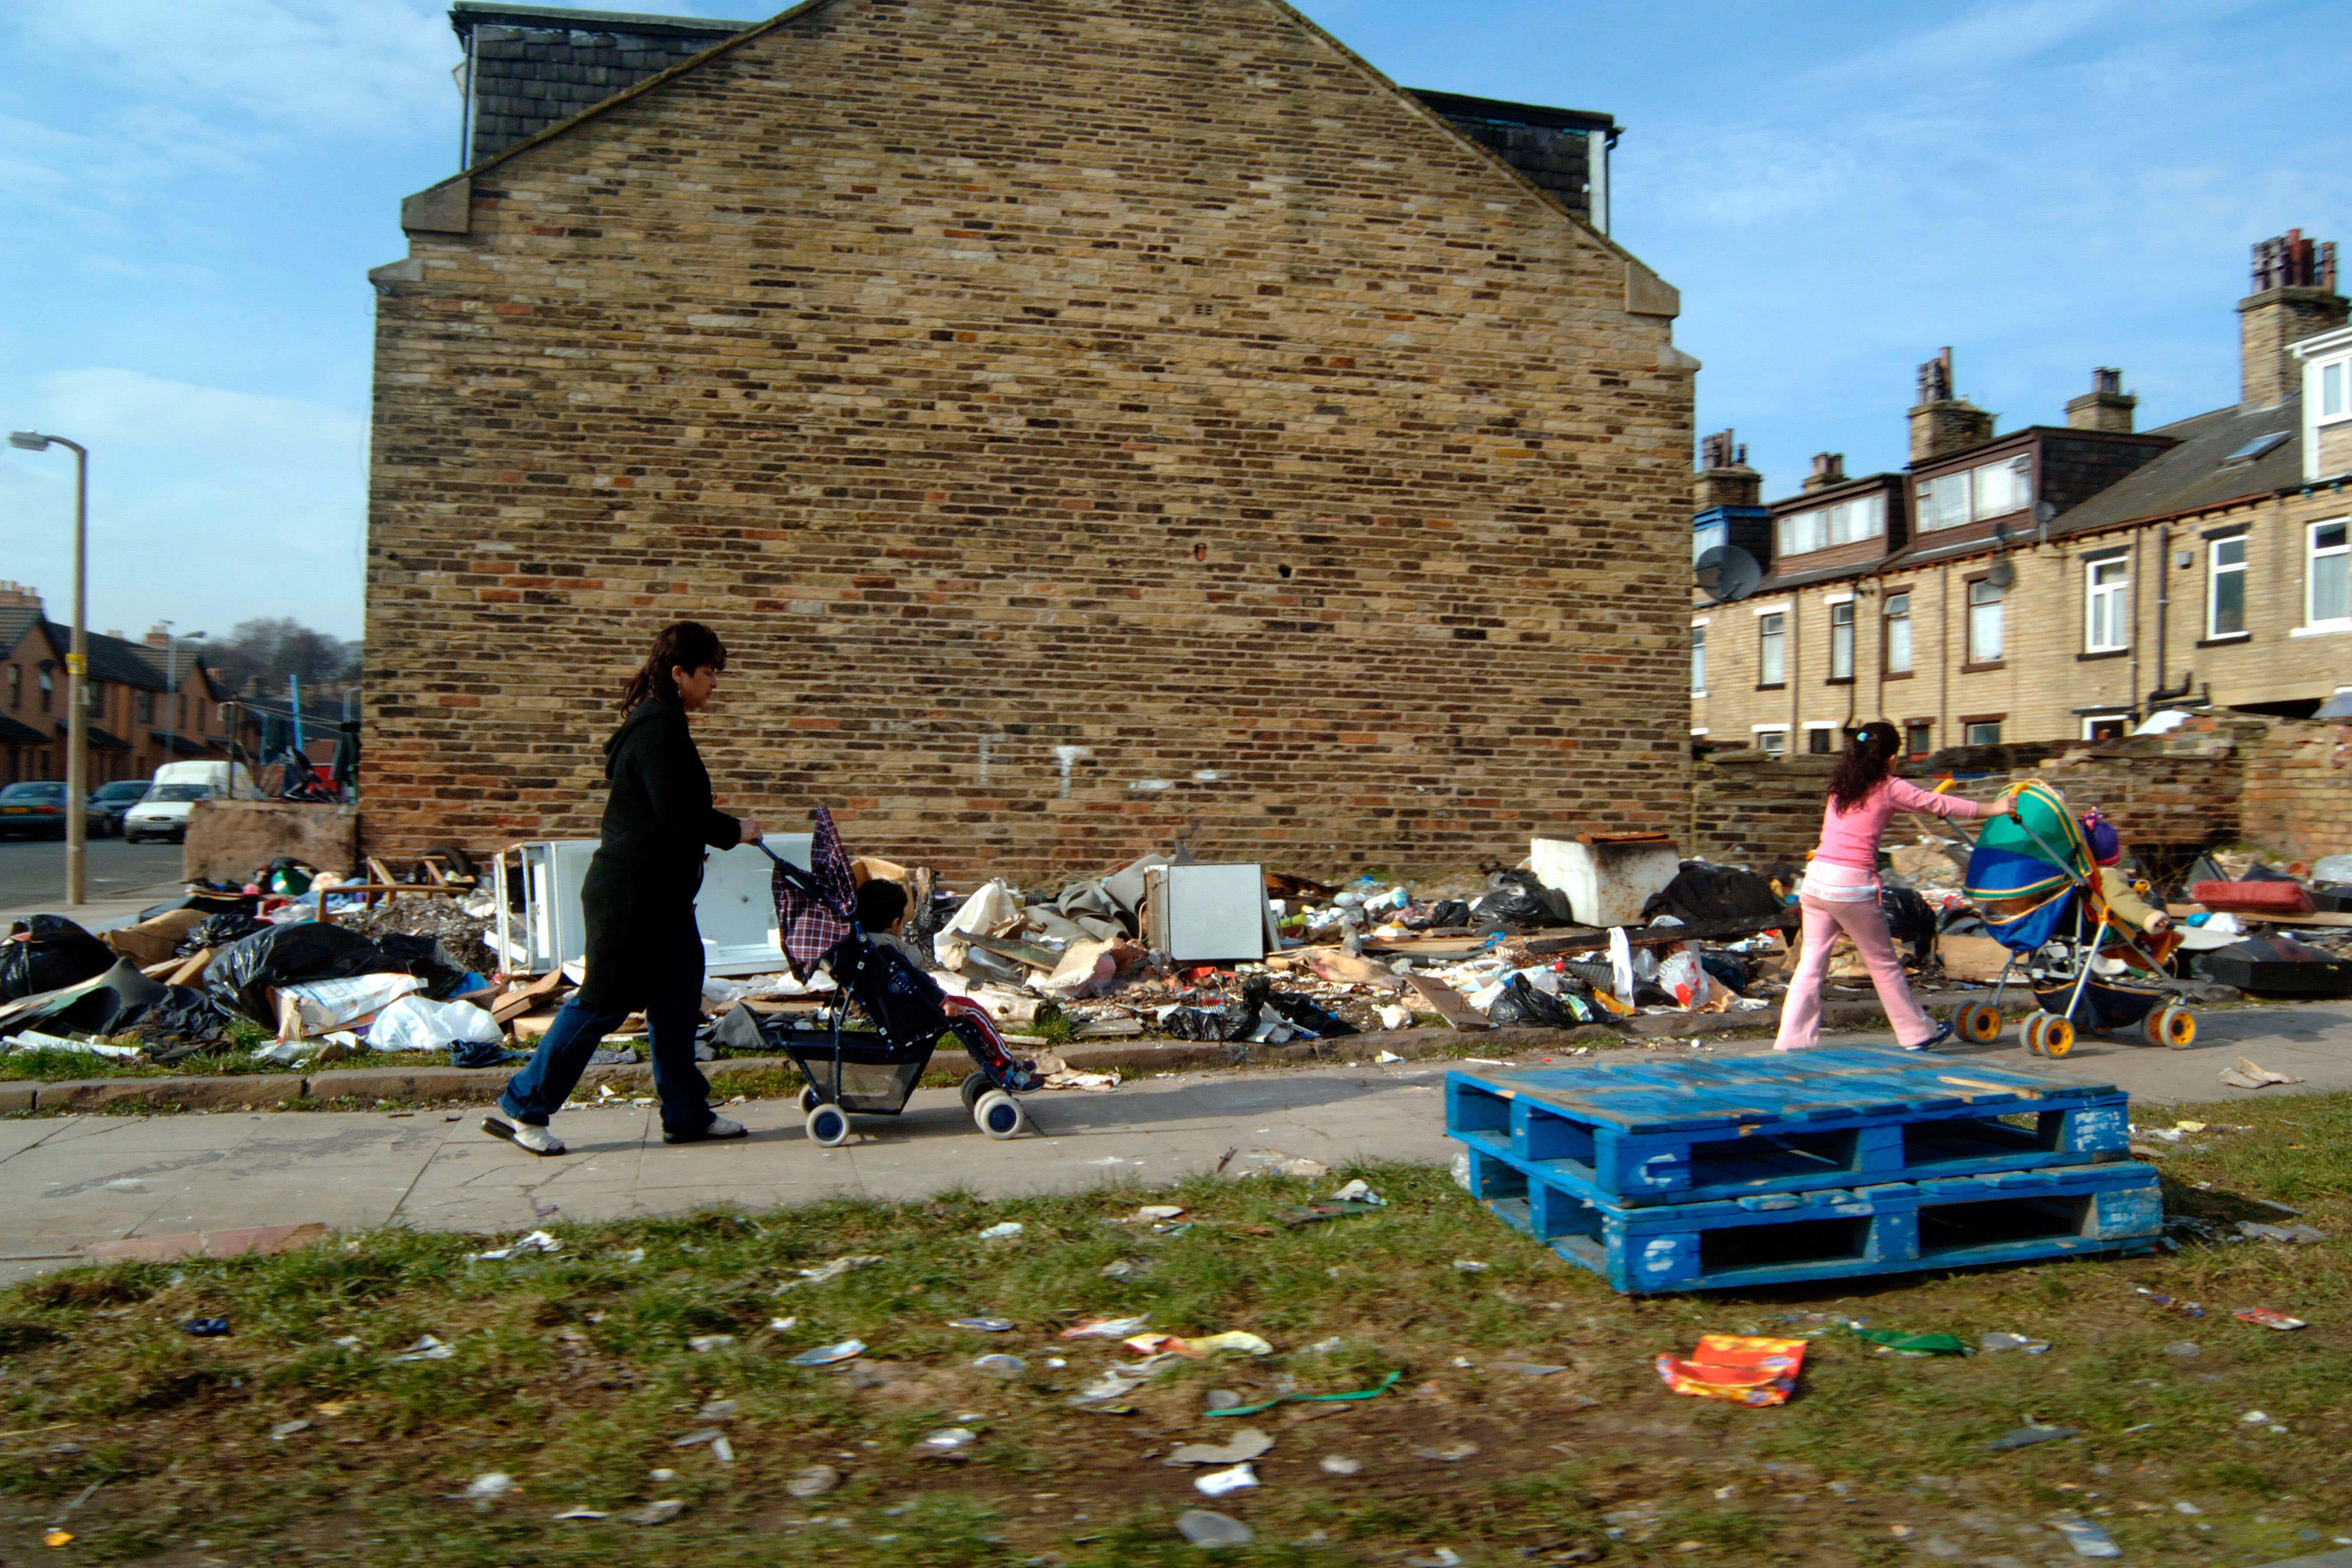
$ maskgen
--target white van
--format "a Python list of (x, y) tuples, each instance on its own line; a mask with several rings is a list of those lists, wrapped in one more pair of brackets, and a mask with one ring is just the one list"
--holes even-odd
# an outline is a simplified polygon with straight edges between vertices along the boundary
[(192, 808), (196, 800), (235, 795), (240, 798), (254, 798), (259, 795), (249, 773), (240, 766), (226, 761), (191, 761), (159, 765), (146, 795), (124, 815), (121, 836), (127, 844), (154, 839), (175, 842), (184, 841)]
[(168, 784), (208, 785), (217, 795), (248, 798), (257, 797), (259, 793), (248, 773), (239, 765), (225, 760), (215, 760), (167, 763), (160, 765), (153, 773), (152, 784), (159, 785)]

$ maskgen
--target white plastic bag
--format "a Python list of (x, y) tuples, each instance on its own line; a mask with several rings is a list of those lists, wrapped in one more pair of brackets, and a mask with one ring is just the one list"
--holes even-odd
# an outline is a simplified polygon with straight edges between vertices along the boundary
[(503, 1030), (486, 1009), (465, 1002), (436, 1002), (416, 994), (399, 998), (379, 1013), (367, 1036), (371, 1048), (381, 1051), (439, 1051), (461, 1041), (503, 1045)]

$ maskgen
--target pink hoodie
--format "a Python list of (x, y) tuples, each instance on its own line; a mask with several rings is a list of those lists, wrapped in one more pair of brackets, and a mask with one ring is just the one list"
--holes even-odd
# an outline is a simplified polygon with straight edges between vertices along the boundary
[(1990, 815), (1990, 807), (1955, 795), (1933, 794), (1891, 775), (1852, 810), (1840, 810), (1833, 797), (1825, 806), (1822, 832), (1814, 858), (1871, 875), (1875, 874), (1879, 841), (1893, 812), (1898, 809), (1948, 818), (1979, 818)]

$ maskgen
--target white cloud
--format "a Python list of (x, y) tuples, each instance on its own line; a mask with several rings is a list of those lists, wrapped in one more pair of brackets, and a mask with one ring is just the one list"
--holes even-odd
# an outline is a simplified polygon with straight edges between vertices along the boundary
[[(127, 370), (91, 368), (52, 374), (8, 403), (12, 422), (73, 437), (91, 449), (91, 617), (100, 625), (141, 627), (165, 616), (192, 626), (287, 614), (342, 636), (358, 632), (367, 424), (362, 415), (317, 404), (169, 381)], [(5, 464), (12, 576), (37, 584), (57, 605), (68, 590), (71, 501), (69, 454), (12, 454)]]

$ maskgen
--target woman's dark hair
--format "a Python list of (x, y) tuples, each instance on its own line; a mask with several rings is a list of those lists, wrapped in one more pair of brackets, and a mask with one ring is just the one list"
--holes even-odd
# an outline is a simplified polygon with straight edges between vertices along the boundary
[(1890, 774), (1893, 761), (1901, 745), (1901, 737), (1893, 723), (1874, 720), (1850, 734), (1846, 750), (1832, 769), (1829, 784), (1830, 797), (1841, 812), (1854, 810)]
[(672, 624), (657, 634), (646, 663), (626, 682), (620, 705), (625, 713), (649, 699), (661, 698), (676, 702), (678, 695), (671, 671), (676, 668), (691, 671), (706, 667), (723, 669), (726, 664), (725, 648), (717, 634), (703, 625), (690, 621)]
[(906, 889), (897, 882), (877, 877), (860, 885), (856, 891), (855, 913), (858, 925), (870, 934), (885, 931), (906, 911), (908, 902)]

